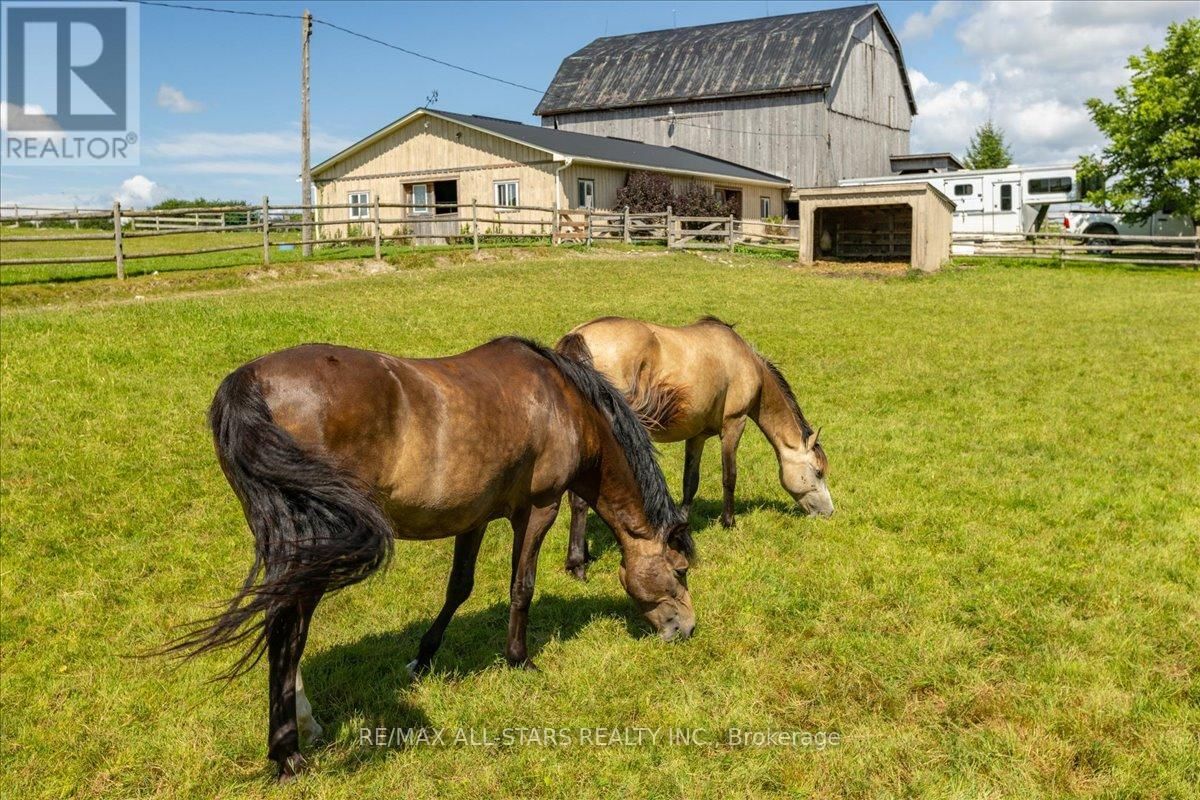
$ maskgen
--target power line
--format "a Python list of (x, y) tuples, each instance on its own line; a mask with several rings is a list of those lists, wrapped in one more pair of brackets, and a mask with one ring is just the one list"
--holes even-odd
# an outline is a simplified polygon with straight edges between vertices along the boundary
[(313, 18), (316, 23), (364, 40), (422, 59), (469, 74), (532, 92), (542, 96), (543, 91), (532, 87), (481, 72), (414, 51), (346, 28), (319, 18)]
[(156, 0), (120, 0), (122, 2), (148, 6), (206, 12), (285, 19), (302, 19), (300, 14), (287, 14), (242, 10), (238, 9), (197, 6), (178, 3), (160, 2)]
[[(481, 78), (542, 95), (542, 90), (459, 65), (409, 49), (348, 28), (320, 18), (313, 17), (313, 22), (339, 32), (401, 52), (405, 54)], [(149, 6), (205, 12), (297, 20), (302, 19), (302, 15), (252, 11), (228, 8), (219, 8), (150, 0), (121, 0), (127, 2)]]

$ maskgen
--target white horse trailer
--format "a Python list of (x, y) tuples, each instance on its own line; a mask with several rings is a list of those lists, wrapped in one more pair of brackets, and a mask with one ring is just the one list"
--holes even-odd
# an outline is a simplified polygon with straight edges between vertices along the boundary
[(1018, 233), (1035, 231), (1045, 219), (1051, 205), (1078, 202), (1082, 196), (1073, 164), (1032, 167), (1012, 166), (1004, 169), (984, 170), (963, 170), (841, 180), (838, 185), (849, 186), (900, 183), (928, 183), (954, 201), (953, 233)]

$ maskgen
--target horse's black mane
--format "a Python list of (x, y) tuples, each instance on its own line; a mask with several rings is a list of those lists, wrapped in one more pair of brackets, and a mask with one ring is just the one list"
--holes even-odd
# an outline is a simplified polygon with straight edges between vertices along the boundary
[[(523, 345), (548, 360), (582, 393), (589, 403), (601, 411), (610, 422), (613, 434), (625, 453), (642, 494), (645, 512), (649, 521), (657, 530), (662, 531), (674, 528), (685, 519), (673, 502), (664, 477), (656, 460), (657, 453), (646, 431), (621, 393), (614, 388), (605, 377), (589, 365), (530, 340), (516, 336), (502, 339)], [(674, 544), (682, 545), (686, 556), (691, 543), (672, 540)]]

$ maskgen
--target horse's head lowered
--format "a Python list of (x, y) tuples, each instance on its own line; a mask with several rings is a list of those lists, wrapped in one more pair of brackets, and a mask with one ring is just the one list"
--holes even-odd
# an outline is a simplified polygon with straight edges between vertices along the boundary
[(620, 581), (641, 612), (664, 641), (688, 638), (694, 630), (696, 619), (687, 585), (687, 573), (690, 561), (694, 556), (694, 548), (686, 519), (671, 525), (666, 535), (645, 539), (633, 539), (626, 545), (618, 573)]
[(819, 440), (820, 431), (816, 430), (804, 437), (800, 447), (781, 448), (779, 456), (781, 484), (792, 496), (800, 507), (809, 515), (828, 517), (834, 513), (834, 506), (826, 480), (828, 461)]

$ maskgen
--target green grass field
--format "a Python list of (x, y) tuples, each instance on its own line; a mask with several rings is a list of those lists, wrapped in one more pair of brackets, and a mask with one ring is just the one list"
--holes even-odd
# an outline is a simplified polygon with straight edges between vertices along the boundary
[[(1196, 797), (1200, 765), (1200, 281), (1194, 273), (977, 266), (920, 278), (812, 274), (769, 259), (633, 253), (513, 253), (501, 258), (237, 289), (237, 277), (217, 278), (218, 292), (17, 309), (7, 302), (2, 317), (2, 550), (0, 554), (0, 795), (7, 797), (758, 797)], [(412, 355), (448, 354), (513, 331), (551, 342), (575, 323), (608, 313), (682, 324), (708, 312), (727, 319), (783, 367), (829, 452), (836, 517), (814, 521), (791, 513), (769, 447), (756, 431), (742, 441), (737, 529), (720, 528), (718, 449), (710, 444), (693, 524), (703, 560), (690, 575), (699, 628), (691, 641), (667, 646), (649, 634), (617, 582), (618, 551), (595, 522), (589, 535), (601, 556), (585, 585), (564, 575), (565, 513), (547, 539), (531, 618), (530, 646), (541, 672), (515, 672), (502, 665), (511, 533), (498, 522), (485, 540), (475, 592), (451, 626), (431, 675), (414, 684), (403, 669), (441, 602), (452, 543), (399, 543), (391, 570), (322, 604), (304, 661), (307, 690), (329, 741), (308, 751), (311, 773), (293, 786), (275, 789), (265, 757), (266, 679), (262, 668), (226, 687), (204, 683), (228, 661), (215, 656), (178, 667), (127, 655), (157, 645), (237, 587), (250, 561), (251, 538), (215, 460), (203, 416), (216, 385), (230, 369), (263, 352), (318, 339)], [(569, 729), (572, 745), (360, 746), (360, 727), (473, 728), (478, 738), (516, 727)], [(579, 728), (703, 729), (704, 744), (582, 745)], [(838, 733), (837, 745), (741, 747), (722, 742), (728, 728)], [(680, 485), (682, 447), (663, 447), (663, 465), (673, 487)]]
[[(261, 263), (261, 234), (253, 231), (239, 232), (184, 232), (163, 236), (123, 239), (123, 249), (127, 276), (146, 275), (158, 272), (232, 266)], [(99, 230), (59, 228), (0, 228), (0, 259), (9, 260), (112, 256), (114, 252), (113, 240), (53, 241), (11, 241), (15, 238), (25, 239), (103, 233)], [(0, 285), (10, 285), (68, 281), (115, 276), (115, 263), (80, 263), (43, 265), (6, 265), (0, 268)], [(180, 257), (157, 257), (149, 254), (235, 246), (246, 245), (248, 249)], [(287, 244), (288, 249), (272, 248), (272, 260), (281, 263), (299, 261), (300, 255), (294, 244)], [(369, 247), (338, 247), (332, 251), (340, 256), (349, 253), (365, 255), (372, 251)], [(271, 241), (299, 242), (298, 232), (274, 232)]]

